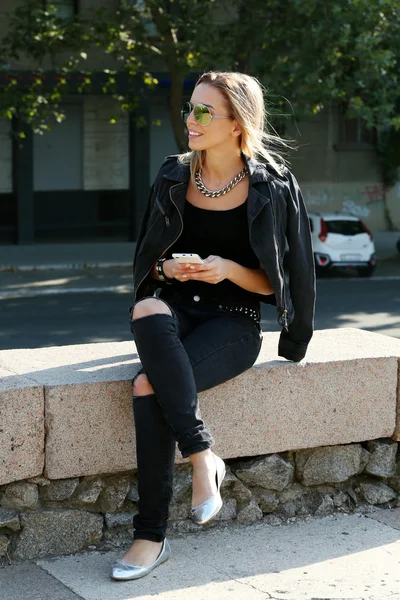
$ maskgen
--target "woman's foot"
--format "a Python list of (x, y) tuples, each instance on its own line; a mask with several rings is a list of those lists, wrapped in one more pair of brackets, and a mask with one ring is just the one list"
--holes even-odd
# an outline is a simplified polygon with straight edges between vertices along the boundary
[(154, 542), (142, 539), (139, 539), (134, 541), (130, 548), (123, 557), (122, 561), (128, 564), (138, 566), (150, 566), (158, 557), (162, 548), (163, 542)]
[[(169, 559), (171, 554), (171, 548), (166, 538), (163, 543), (150, 542), (146, 540), (135, 540), (129, 551), (125, 555), (124, 560), (120, 560), (111, 566), (111, 578), (120, 581), (126, 581), (135, 580), (146, 576), (154, 569)], [(136, 564), (131, 564), (131, 559)]]
[(216, 463), (214, 455), (211, 450), (205, 450), (205, 451), (191, 455), (190, 457), (193, 466), (192, 483), (192, 507), (198, 506), (217, 493), (216, 474)]

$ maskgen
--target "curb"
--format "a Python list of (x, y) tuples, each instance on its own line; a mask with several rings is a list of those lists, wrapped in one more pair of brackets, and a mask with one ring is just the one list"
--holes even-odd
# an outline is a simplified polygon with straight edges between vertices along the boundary
[(66, 263), (58, 264), (58, 263), (34, 265), (0, 265), (0, 272), (6, 272), (23, 271), (60, 270), (102, 268), (132, 267), (132, 261), (129, 262), (119, 262), (111, 263), (113, 262), (73, 263)]

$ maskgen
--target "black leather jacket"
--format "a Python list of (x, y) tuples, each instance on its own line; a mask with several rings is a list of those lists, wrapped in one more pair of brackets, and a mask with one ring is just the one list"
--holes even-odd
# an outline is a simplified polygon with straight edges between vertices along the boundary
[[(278, 349), (279, 355), (293, 361), (300, 361), (305, 355), (308, 344), (312, 336), (315, 300), (315, 271), (308, 215), (296, 178), (285, 168), (283, 174), (277, 173), (272, 167), (242, 155), (249, 169), (248, 222), (250, 243), (269, 279), (274, 291), (271, 295), (257, 295), (262, 302), (277, 305), (277, 321), (282, 327)], [(174, 243), (183, 231), (183, 215), (187, 188), (190, 177), (190, 168), (178, 162), (178, 156), (169, 156), (163, 163), (152, 187), (142, 220), (138, 236), (133, 265), (133, 273), (135, 292), (134, 301), (153, 294), (160, 284), (149, 275), (154, 264)], [(283, 263), (287, 241), (289, 249), (289, 281), (284, 277)]]

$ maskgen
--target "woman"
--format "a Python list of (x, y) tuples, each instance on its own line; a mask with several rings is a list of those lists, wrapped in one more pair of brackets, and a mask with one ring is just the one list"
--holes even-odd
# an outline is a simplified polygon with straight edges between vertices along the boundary
[[(278, 321), (283, 327), (278, 348), (279, 355), (294, 361), (302, 360), (312, 335), (315, 291), (315, 277), (308, 218), (297, 183), (278, 154), (271, 150), (272, 142), (280, 140), (264, 133), (264, 106), (262, 88), (256, 79), (240, 73), (210, 73), (201, 76), (182, 114), (188, 129), (190, 153), (168, 157), (161, 167), (152, 188), (139, 233), (134, 262), (135, 302), (131, 316), (131, 327), (143, 368), (133, 380), (133, 403), (137, 444), (139, 511), (134, 517), (134, 542), (123, 558), (112, 567), (112, 578), (123, 580), (141, 578), (170, 557), (170, 548), (165, 537), (172, 484), (176, 441), (183, 456), (192, 462), (192, 519), (200, 525), (215, 517), (222, 505), (220, 487), (225, 474), (224, 462), (212, 452), (213, 438), (201, 418), (197, 394), (239, 375), (254, 364), (261, 348), (260, 300), (277, 305)], [(204, 260), (203, 264), (181, 264), (171, 256), (176, 253), (198, 253)], [(289, 268), (290, 286), (285, 282), (282, 264), (287, 239), (290, 251)], [(152, 295), (160, 287), (159, 297)]]

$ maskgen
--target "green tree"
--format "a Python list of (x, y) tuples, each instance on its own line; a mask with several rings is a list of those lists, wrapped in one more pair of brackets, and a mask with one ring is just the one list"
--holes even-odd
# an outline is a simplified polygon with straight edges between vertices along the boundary
[[(182, 151), (187, 149), (186, 137), (180, 115), (184, 94), (184, 80), (189, 72), (206, 68), (208, 55), (219, 49), (212, 44), (216, 38), (215, 33), (218, 27), (213, 18), (215, 11), (223, 4), (222, 0), (180, 0), (176, 3), (172, 0), (144, 0), (134, 3), (122, 0), (117, 12), (105, 8), (97, 14), (92, 26), (92, 36), (98, 46), (106, 49), (106, 53), (111, 55), (122, 70), (133, 76), (140, 70), (167, 70), (171, 78), (169, 102), (171, 123), (178, 148)], [(148, 71), (144, 81), (150, 85), (156, 83)]]
[[(399, 63), (400, 59), (400, 0), (337, 0), (330, 2), (313, 0), (123, 0), (116, 11), (104, 8), (96, 13), (90, 23), (75, 21), (67, 23), (57, 18), (55, 8), (43, 9), (39, 0), (31, 0), (27, 5), (17, 10), (10, 23), (9, 32), (0, 49), (4, 58), (17, 59), (26, 51), (38, 61), (37, 77), (29, 89), (21, 90), (13, 73), (0, 101), (3, 112), (9, 116), (17, 114), (40, 130), (47, 128), (46, 116), (50, 112), (60, 120), (59, 104), (63, 93), (67, 92), (66, 77), (73, 71), (82, 70), (87, 56), (97, 47), (109, 56), (112, 66), (106, 70), (107, 81), (102, 92), (114, 95), (123, 111), (133, 111), (137, 105), (134, 90), (121, 94), (116, 82), (118, 71), (126, 72), (130, 79), (141, 78), (146, 85), (157, 85), (152, 72), (167, 70), (171, 76), (170, 115), (176, 141), (180, 150), (187, 148), (180, 111), (184, 96), (184, 78), (190, 72), (208, 69), (228, 69), (245, 71), (257, 76), (266, 87), (273, 120), (280, 114), (301, 116), (317, 114), (330, 104), (342, 107), (348, 118), (361, 118), (367, 126), (377, 131), (379, 157), (384, 185), (388, 187), (394, 183), (400, 161), (400, 153), (392, 150), (399, 147), (400, 115)], [(60, 75), (59, 83), (46, 91), (41, 80), (45, 58)], [(89, 91), (92, 74), (86, 68), (79, 91)], [(387, 211), (388, 227), (392, 223)]]
[[(51, 5), (45, 9), (40, 1), (34, 0), (20, 6), (10, 17), (7, 34), (1, 41), (0, 48), (3, 64), (2, 69), (6, 83), (0, 93), (0, 114), (9, 118), (18, 117), (22, 123), (28, 123), (37, 133), (41, 133), (49, 128), (49, 116), (53, 117), (60, 123), (65, 117), (59, 107), (63, 96), (68, 92), (67, 77), (74, 69), (78, 69), (86, 57), (85, 48), (87, 40), (82, 25), (75, 21), (69, 22), (58, 18), (56, 8)], [(21, 83), (21, 75), (18, 69), (10, 68), (7, 63), (19, 61), (25, 57), (29, 57), (35, 65), (28, 81)], [(50, 69), (55, 73), (53, 81), (49, 82), (46, 73)], [(19, 135), (24, 136), (23, 130)]]
[[(122, 94), (117, 85), (116, 77), (118, 72), (125, 72), (131, 80), (140, 77), (146, 86), (153, 86), (158, 83), (150, 71), (167, 70), (171, 76), (170, 115), (176, 141), (180, 151), (187, 148), (180, 112), (183, 100), (185, 75), (192, 70), (203, 68), (201, 47), (207, 47), (207, 37), (212, 29), (216, 29), (211, 13), (221, 0), (181, 0), (177, 3), (170, 0), (140, 0), (136, 2), (122, 0), (116, 11), (104, 7), (97, 11), (90, 23), (78, 21), (66, 22), (57, 16), (56, 6), (50, 6), (44, 9), (40, 0), (30, 0), (28, 4), (17, 9), (10, 21), (8, 34), (0, 46), (0, 51), (6, 60), (19, 60), (26, 52), (35, 59), (37, 66), (32, 76), (33, 82), (29, 88), (18, 86), (18, 72), (8, 73), (9, 82), (0, 98), (0, 111), (10, 118), (17, 115), (40, 133), (50, 128), (48, 116), (54, 116), (59, 121), (65, 117), (60, 109), (62, 95), (68, 92), (67, 77), (76, 70), (84, 71), (79, 91), (90, 92), (93, 73), (82, 69), (89, 54), (96, 47), (102, 49), (109, 58), (113, 68), (104, 69), (108, 78), (101, 91), (115, 97), (120, 103), (121, 111), (133, 111), (137, 106), (137, 97), (132, 89)], [(44, 85), (45, 70), (43, 66), (46, 61), (51, 61), (52, 69), (60, 74), (57, 85)]]
[[(297, 117), (316, 114), (331, 104), (341, 108), (347, 118), (361, 118), (368, 128), (374, 128), (377, 133), (377, 150), (383, 183), (386, 191), (397, 180), (400, 161), (400, 86), (399, 77), (400, 55), (400, 0), (343, 0), (332, 2), (322, 2), (315, 0), (234, 0), (239, 20), (222, 28), (218, 33), (228, 52), (225, 58), (230, 68), (248, 70), (256, 74), (267, 88), (269, 97), (274, 101), (272, 112), (288, 114), (288, 98), (294, 107)], [(391, 230), (393, 226), (385, 200), (387, 225)], [(254, 23), (263, 23), (263, 27), (255, 27)]]

